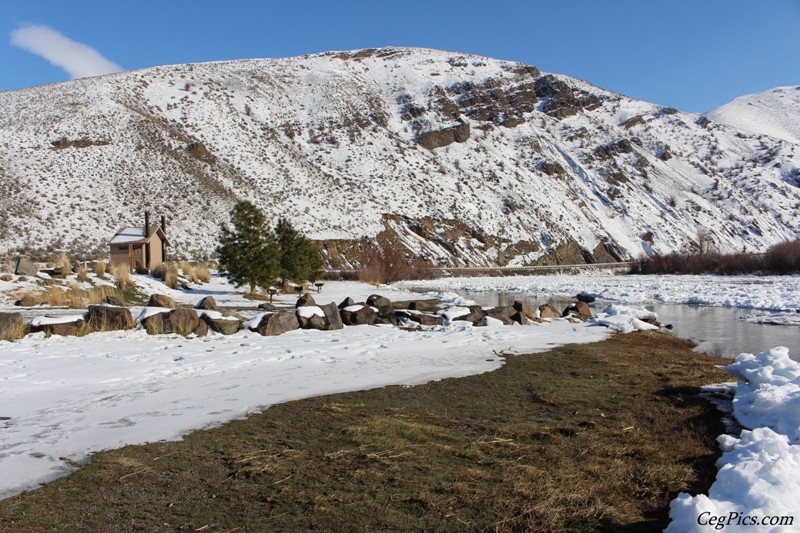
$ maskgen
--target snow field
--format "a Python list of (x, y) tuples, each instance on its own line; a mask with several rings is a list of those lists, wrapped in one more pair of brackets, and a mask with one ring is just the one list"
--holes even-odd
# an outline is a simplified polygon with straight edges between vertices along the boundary
[(144, 330), (92, 334), (81, 338), (32, 334), (16, 342), (0, 341), (0, 485), (0, 497), (7, 497), (63, 475), (94, 451), (144, 442), (179, 438), (190, 430), (217, 425), (279, 403), (312, 396), (397, 384), (408, 385), (490, 371), (503, 363), (493, 352), (529, 353), (546, 350), (557, 344), (600, 341), (611, 333), (605, 328), (558, 320), (546, 325), (474, 327), (464, 324), (411, 332), (392, 327), (357, 326), (335, 331), (298, 330), (276, 337), (266, 337), (247, 331), (228, 337), (212, 333), (202, 338), (186, 338), (175, 335), (148, 336)]

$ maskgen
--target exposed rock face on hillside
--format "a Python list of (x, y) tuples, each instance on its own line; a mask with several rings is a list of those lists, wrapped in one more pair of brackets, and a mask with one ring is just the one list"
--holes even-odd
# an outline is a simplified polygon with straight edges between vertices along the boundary
[(238, 199), (252, 200), (274, 220), (281, 214), (314, 239), (324, 241), (331, 266), (353, 266), (366, 245), (383, 233), (421, 261), (472, 266), (615, 260), (691, 247), (700, 230), (709, 232), (717, 247), (725, 251), (758, 250), (800, 234), (799, 146), (789, 141), (737, 130), (698, 116), (630, 99), (565, 76), (541, 73), (535, 67), (512, 62), (431, 50), (388, 48), (280, 59), (168, 66), (3, 93), (0, 99), (0, 253), (23, 247), (101, 249), (118, 228), (140, 224), (144, 209), (168, 216), (170, 239), (177, 254), (201, 257), (212, 254), (220, 224)]

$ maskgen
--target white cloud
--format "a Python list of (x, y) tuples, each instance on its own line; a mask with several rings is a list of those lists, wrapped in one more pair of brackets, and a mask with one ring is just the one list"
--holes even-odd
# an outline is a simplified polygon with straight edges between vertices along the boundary
[(121, 67), (108, 60), (95, 50), (87, 45), (73, 41), (56, 31), (46, 26), (28, 26), (16, 30), (11, 33), (10, 44), (42, 57), (52, 64), (65, 70), (73, 79), (106, 74), (122, 71)]

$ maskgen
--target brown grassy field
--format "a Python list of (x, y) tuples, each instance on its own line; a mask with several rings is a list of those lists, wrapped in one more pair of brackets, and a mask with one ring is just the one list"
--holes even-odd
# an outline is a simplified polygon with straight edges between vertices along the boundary
[(186, 531), (225, 532), (298, 531), (659, 531), (668, 524), (668, 503), (679, 491), (704, 492), (713, 480), (718, 449), (714, 438), (723, 431), (719, 413), (696, 394), (698, 386), (731, 378), (713, 366), (724, 361), (691, 351), (691, 343), (662, 333), (636, 333), (593, 344), (567, 346), (537, 355), (509, 356), (503, 369), (477, 376), (439, 381), (416, 387), (392, 387), (313, 398), (274, 406), (260, 414), (213, 429), (194, 432), (181, 441), (132, 446), (95, 455), (86, 467), (41, 489), (0, 502), (0, 531)]

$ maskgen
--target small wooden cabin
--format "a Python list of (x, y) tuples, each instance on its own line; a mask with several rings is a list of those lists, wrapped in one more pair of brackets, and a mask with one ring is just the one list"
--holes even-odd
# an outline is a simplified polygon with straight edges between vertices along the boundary
[(166, 260), (166, 247), (170, 245), (166, 235), (165, 217), (161, 216), (161, 226), (149, 224), (149, 213), (145, 213), (145, 225), (141, 227), (131, 227), (123, 228), (114, 235), (110, 241), (110, 264), (115, 265), (127, 265), (131, 271), (142, 271), (149, 272), (150, 268)]

